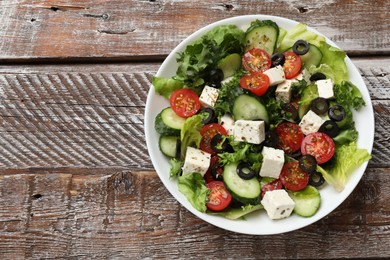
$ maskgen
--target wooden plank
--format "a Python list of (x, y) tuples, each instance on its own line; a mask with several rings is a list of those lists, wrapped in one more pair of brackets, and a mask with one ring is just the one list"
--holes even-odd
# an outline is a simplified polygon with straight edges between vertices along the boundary
[[(0, 67), (0, 135), (0, 168), (57, 167), (128, 167), (139, 170), (149, 170), (153, 169), (146, 147), (143, 124), (145, 103), (152, 78), (158, 68), (158, 64), (153, 63), (149, 65), (126, 64), (116, 65), (104, 65), (54, 66), (50, 65), (25, 67)], [(387, 87), (390, 80), (390, 67), (386, 64), (389, 60), (385, 59), (372, 64), (359, 60), (355, 61), (364, 77), (372, 98), (375, 112), (376, 130), (373, 158), (368, 167), (389, 166), (390, 152), (388, 147), (390, 119), (390, 93)]]
[(390, 217), (390, 185), (390, 168), (378, 169), (368, 169), (358, 187), (341, 206), (328, 216), (314, 224), (297, 231), (273, 236), (254, 236), (232, 233), (213, 226), (199, 219), (178, 204), (165, 188), (154, 172), (142, 172), (122, 171), (115, 173), (110, 169), (76, 169), (48, 170), (21, 170), (19, 175), (0, 174), (0, 258), (7, 259), (16, 257), (49, 258), (137, 258), (197, 258), (206, 256), (219, 259), (224, 258), (239, 259), (256, 257), (286, 259), (328, 259), (349, 257), (356, 258), (390, 258)]
[(365, 1), (332, 0), (324, 1), (311, 1), (307, 0), (295, 1), (286, 0), (278, 1), (265, 0), (260, 4), (254, 0), (241, 0), (227, 3), (203, 0), (199, 1), (154, 1), (118, 0), (114, 2), (101, 0), (77, 1), (69, 0), (55, 1), (51, 0), (39, 1), (11, 0), (0, 2), (0, 62), (30, 61), (35, 59), (50, 60), (59, 58), (63, 61), (84, 59), (99, 60), (111, 59), (124, 60), (144, 60), (148, 58), (164, 57), (180, 42), (192, 33), (206, 25), (219, 20), (235, 16), (251, 14), (262, 14), (282, 16), (308, 24), (326, 35), (349, 53), (355, 55), (381, 54), (390, 53), (388, 22), (390, 18), (390, 2), (385, 0)]

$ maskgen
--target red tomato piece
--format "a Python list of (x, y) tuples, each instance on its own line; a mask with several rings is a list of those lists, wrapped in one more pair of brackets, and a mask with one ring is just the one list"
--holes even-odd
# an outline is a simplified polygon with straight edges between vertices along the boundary
[(255, 73), (248, 74), (243, 76), (240, 80), (240, 85), (241, 87), (250, 91), (255, 94), (255, 95), (260, 96), (264, 95), (268, 89), (270, 85), (270, 81), (267, 75), (266, 75), (261, 72), (253, 72)]
[(291, 79), (295, 77), (299, 74), (300, 71), (302, 66), (302, 62), (300, 56), (291, 51), (284, 53), (285, 59), (284, 66), (283, 64), (283, 69), (285, 74), (285, 78), (287, 79)]
[(318, 164), (322, 164), (330, 160), (333, 156), (335, 152), (335, 145), (333, 139), (326, 134), (321, 132), (316, 132), (307, 135), (303, 140), (301, 146), (301, 153), (304, 155), (309, 154), (315, 157)]
[(271, 59), (268, 53), (264, 50), (257, 48), (253, 48), (245, 53), (242, 58), (242, 64), (245, 70), (246, 70), (252, 73), (253, 72), (263, 72), (271, 67)]
[(304, 172), (299, 166), (299, 162), (297, 161), (292, 161), (285, 163), (280, 174), (279, 178), (286, 189), (293, 191), (298, 191), (303, 189), (307, 186), (309, 181), (309, 177), (308, 173)]
[(220, 134), (226, 136), (227, 136), (227, 130), (221, 125), (217, 123), (210, 123), (212, 124), (208, 124), (204, 125), (200, 131), (200, 133), (202, 137), (200, 143), (200, 149), (211, 154), (215, 154), (216, 153), (211, 147), (211, 140), (216, 134)]
[(261, 190), (262, 190), (262, 194), (261, 197), (263, 197), (266, 192), (269, 191), (275, 190), (278, 189), (282, 189), (283, 187), (283, 185), (280, 179), (277, 179), (264, 185)]
[(208, 196), (208, 201), (206, 204), (207, 208), (214, 211), (220, 211), (224, 209), (229, 205), (232, 200), (232, 197), (222, 181), (213, 181), (206, 184), (207, 188), (211, 190)]
[(300, 128), (297, 124), (289, 122), (285, 122), (280, 124), (276, 127), (275, 131), (279, 138), (279, 147), (287, 153), (289, 154), (293, 153), (297, 151), (301, 148), (301, 144), (304, 138), (304, 134), (302, 132)]
[(171, 94), (170, 99), (170, 104), (175, 113), (180, 116), (186, 118), (191, 116), (197, 113), (201, 106), (198, 95), (195, 91), (188, 89), (178, 89)]

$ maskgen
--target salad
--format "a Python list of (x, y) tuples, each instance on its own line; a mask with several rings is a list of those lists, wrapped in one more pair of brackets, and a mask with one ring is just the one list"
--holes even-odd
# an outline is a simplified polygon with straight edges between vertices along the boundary
[(156, 92), (169, 100), (170, 106), (163, 109), (155, 119), (155, 129), (159, 135), (159, 146), (162, 153), (170, 159), (170, 178), (177, 178), (178, 188), (197, 211), (220, 215), (230, 219), (240, 218), (253, 211), (264, 209), (271, 219), (282, 219), (294, 214), (304, 217), (314, 216), (321, 204), (321, 188), (330, 185), (342, 192), (351, 172), (371, 157), (367, 150), (357, 147), (358, 133), (354, 125), (353, 111), (362, 108), (365, 103), (359, 90), (349, 79), (344, 52), (328, 44), (325, 38), (307, 29), (305, 25), (299, 24), (287, 31), (271, 20), (255, 20), (244, 30), (234, 25), (221, 25), (214, 28), (180, 52), (177, 57), (178, 67), (175, 77), (154, 77), (152, 82)]

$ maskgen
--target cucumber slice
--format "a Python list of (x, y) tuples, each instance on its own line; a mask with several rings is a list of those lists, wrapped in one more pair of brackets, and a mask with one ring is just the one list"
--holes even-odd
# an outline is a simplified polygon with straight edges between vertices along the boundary
[(289, 195), (293, 200), (296, 203), (294, 208), (294, 212), (299, 215), (305, 217), (309, 217), (314, 215), (318, 210), (319, 209), (321, 200), (320, 193), (315, 187), (309, 185), (304, 189), (300, 191), (292, 192), (293, 191), (288, 191)]
[(310, 44), (310, 48), (308, 52), (305, 54), (300, 56), (303, 63), (303, 67), (307, 69), (311, 66), (313, 65), (317, 67), (319, 65), (320, 65), (323, 55), (321, 51), (314, 45)]
[(223, 173), (223, 178), (225, 185), (230, 192), (233, 198), (240, 202), (244, 204), (250, 204), (255, 205), (259, 204), (261, 191), (260, 184), (256, 177), (248, 180), (245, 180), (239, 177), (237, 173), (237, 164), (231, 164), (225, 165)]
[(161, 135), (159, 139), (159, 147), (162, 153), (167, 156), (171, 157), (175, 157), (177, 156), (177, 152), (178, 142), (180, 139), (180, 137), (178, 136), (165, 136)]
[(244, 94), (236, 98), (233, 105), (233, 111), (234, 119), (237, 120), (241, 119), (246, 120), (263, 120), (267, 125), (269, 122), (269, 118), (268, 113), (265, 106), (257, 99), (254, 97)]
[(240, 54), (236, 53), (233, 53), (226, 56), (226, 57), (222, 59), (218, 62), (217, 67), (218, 68), (222, 70), (224, 75), (224, 78), (227, 78), (233, 76), (236, 71), (241, 67), (241, 58)]
[(262, 21), (257, 20), (252, 22), (250, 27), (246, 30), (245, 45), (245, 51), (255, 48), (259, 48), (264, 50), (271, 56), (274, 52), (278, 38), (279, 34), (279, 29), (278, 25), (274, 22), (270, 20), (266, 20)]
[(164, 109), (156, 116), (155, 123), (155, 129), (159, 134), (164, 135), (180, 135), (180, 131), (184, 124), (185, 120), (186, 119), (179, 116), (173, 111), (171, 107), (169, 107)]

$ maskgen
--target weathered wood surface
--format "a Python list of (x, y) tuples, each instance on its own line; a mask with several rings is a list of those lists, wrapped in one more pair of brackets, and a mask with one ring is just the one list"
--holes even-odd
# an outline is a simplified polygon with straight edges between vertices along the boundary
[(102, 60), (109, 58), (120, 60), (137, 60), (165, 56), (181, 41), (196, 30), (215, 21), (234, 16), (250, 14), (265, 14), (281, 16), (303, 22), (322, 32), (350, 54), (359, 54), (390, 53), (389, 32), (388, 23), (390, 19), (390, 2), (386, 0), (363, 1), (331, 0), (324, 1), (302, 0), (259, 1), (251, 0), (221, 2), (204, 0), (197, 1), (187, 0), (178, 1), (148, 0), (111, 1), (95, 0), (58, 1), (54, 0), (38, 1), (16, 0), (0, 1), (0, 60), (5, 61), (46, 59), (53, 60), (60, 58), (64, 60), (72, 60), (85, 59)]
[[(59, 0), (30, 1), (26, 0), (0, 1), (0, 259), (63, 259), (113, 259), (169, 258), (251, 259), (255, 258), (280, 259), (390, 258), (390, 146), (390, 40), (388, 24), (390, 17), (390, 2), (385, 0), (367, 1), (330, 0), (323, 1), (303, 0), (230, 1), (226, 2), (204, 1), (119, 0), (115, 1)], [(237, 234), (217, 228), (197, 218), (181, 206), (167, 191), (154, 171), (146, 149), (143, 126), (145, 102), (151, 79), (164, 58), (179, 42), (198, 29), (217, 20), (244, 14), (268, 14), (281, 16), (299, 21), (319, 30), (348, 52), (359, 69), (368, 87), (374, 108), (376, 133), (372, 159), (358, 187), (340, 207), (320, 221), (301, 230), (274, 236), (253, 236)], [(116, 61), (135, 61), (139, 62), (117, 64)]]

